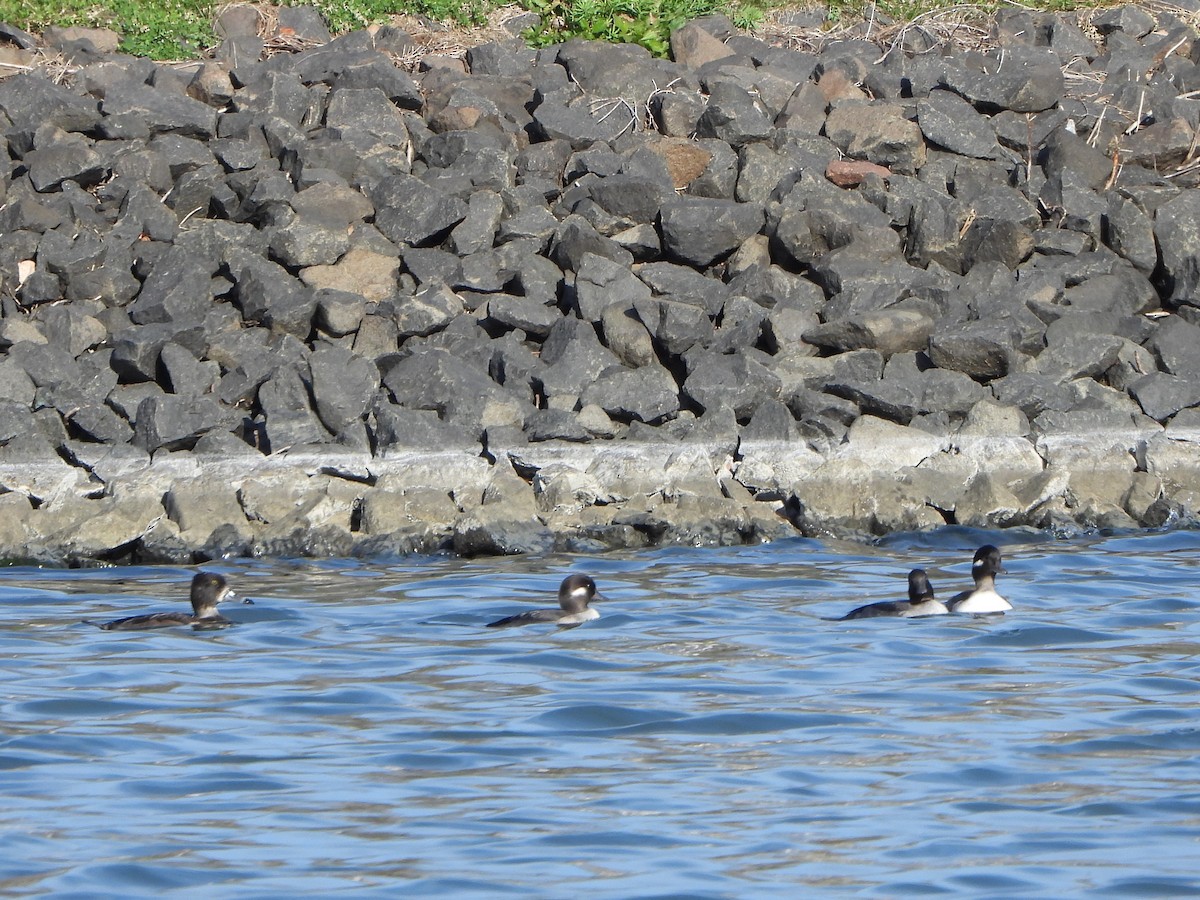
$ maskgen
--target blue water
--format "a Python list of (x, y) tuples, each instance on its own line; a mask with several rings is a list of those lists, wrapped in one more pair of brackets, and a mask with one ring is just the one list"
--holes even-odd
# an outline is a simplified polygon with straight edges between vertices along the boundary
[[(799, 540), (752, 548), (667, 550), (625, 555), (470, 561), (426, 558), (383, 562), (238, 561), (214, 566), (257, 603), (225, 610), (243, 624), (220, 632), (104, 633), (78, 621), (177, 607), (192, 573), (184, 568), (0, 569), (0, 895), (16, 897), (665, 897), (734, 898), (856, 893), (868, 896), (1068, 897), (1200, 895), (1200, 532), (1075, 539), (953, 530), (892, 538), (876, 546)], [(973, 548), (991, 539), (1003, 546), (1008, 572), (999, 585), (1017, 609), (1003, 617), (826, 622), (862, 602), (901, 597), (908, 568), (925, 566), (942, 597), (967, 584)], [(484, 630), (490, 619), (552, 601), (566, 572), (589, 571), (609, 598), (599, 620), (575, 629)]]

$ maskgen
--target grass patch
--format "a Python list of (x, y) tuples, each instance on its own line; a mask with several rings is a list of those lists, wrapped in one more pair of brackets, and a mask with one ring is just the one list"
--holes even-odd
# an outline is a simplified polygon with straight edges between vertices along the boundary
[(695, 18), (717, 12), (727, 13), (739, 28), (750, 29), (762, 19), (764, 9), (757, 0), (733, 3), (716, 0), (524, 0), (523, 6), (543, 17), (543, 25), (526, 33), (525, 37), (535, 46), (543, 46), (576, 37), (594, 40), (639, 44), (659, 56), (667, 56), (669, 49), (669, 38), (672, 31)]
[[(36, 33), (51, 25), (109, 28), (122, 35), (122, 51), (159, 60), (192, 58), (217, 43), (211, 24), (223, 4), (209, 0), (0, 0), (0, 20)], [(769, 10), (795, 5), (771, 0), (519, 0), (525, 8), (542, 16), (543, 24), (524, 35), (532, 45), (543, 46), (574, 37), (639, 44), (661, 57), (668, 54), (670, 32), (695, 17), (722, 11), (739, 27), (751, 31)], [(386, 21), (394, 14), (420, 15), (448, 23), (466, 26), (484, 24), (489, 13), (503, 5), (497, 0), (313, 0), (335, 35)], [(892, 20), (903, 21), (938, 10), (964, 7), (940, 0), (879, 0), (875, 10)], [(863, 19), (862, 0), (827, 0), (827, 22), (832, 28)], [(1085, 5), (1074, 0), (1040, 0), (1036, 8), (1048, 11), (1065, 11)], [(998, 0), (970, 5), (983, 18), (1003, 4)]]

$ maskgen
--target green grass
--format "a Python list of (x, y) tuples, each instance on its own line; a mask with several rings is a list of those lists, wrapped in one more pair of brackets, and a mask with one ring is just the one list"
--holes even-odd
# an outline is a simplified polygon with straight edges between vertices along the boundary
[[(50, 25), (110, 28), (122, 35), (122, 51), (159, 60), (189, 58), (217, 43), (211, 24), (222, 3), (205, 0), (0, 0), (0, 20), (37, 33)], [(769, 8), (789, 4), (762, 0), (520, 0), (526, 8), (541, 15), (544, 25), (525, 34), (530, 43), (540, 46), (574, 37), (642, 44), (655, 54), (666, 56), (671, 31), (692, 18), (714, 12), (726, 12), (740, 28), (752, 27)], [(394, 13), (420, 14), (442, 21), (479, 25), (498, 2), (491, 0), (314, 0), (335, 35), (387, 20)], [(879, 0), (878, 10), (895, 20), (907, 20), (922, 12), (954, 5), (946, 0)], [(830, 22), (851, 22), (861, 16), (862, 0), (828, 0)], [(1039, 9), (1064, 10), (1080, 5), (1074, 0), (1040, 0)], [(1001, 6), (1001, 0), (985, 0), (983, 7)]]

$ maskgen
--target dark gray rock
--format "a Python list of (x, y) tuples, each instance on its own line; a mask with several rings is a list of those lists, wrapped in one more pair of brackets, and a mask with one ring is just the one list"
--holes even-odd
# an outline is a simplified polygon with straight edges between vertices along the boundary
[(293, 126), (300, 126), (310, 110), (313, 96), (293, 73), (270, 72), (251, 82), (243, 89), (235, 92), (233, 99), (233, 111), (238, 112), (247, 112), (261, 118), (274, 117)]
[(370, 191), (369, 196), (376, 209), (375, 225), (391, 241), (404, 246), (428, 246), (440, 242), (467, 214), (467, 206), (463, 201), (442, 192), (409, 175), (399, 174), (384, 179)]
[(935, 90), (917, 104), (917, 122), (926, 140), (954, 153), (982, 159), (996, 159), (1000, 154), (995, 132), (986, 120), (965, 100), (951, 91)]
[(604, 344), (617, 355), (623, 363), (633, 368), (651, 364), (657, 360), (651, 334), (639, 318), (634, 305), (609, 304), (601, 313), (600, 324)]
[(527, 411), (514, 393), (507, 391), (495, 382), (483, 371), (464, 365), (456, 355), (445, 349), (431, 347), (420, 349), (400, 361), (384, 376), (383, 383), (398, 404), (413, 410), (436, 410), (440, 418), (461, 428), (475, 441), (481, 438), (485, 424), (521, 424)]
[(528, 334), (543, 337), (548, 335), (554, 324), (561, 318), (561, 314), (556, 307), (548, 305), (534, 298), (507, 294), (497, 294), (490, 297), (487, 302), (487, 315), (490, 320), (508, 328), (518, 329)]
[(272, 257), (285, 266), (293, 269), (317, 265), (332, 265), (349, 249), (351, 242), (345, 227), (336, 228), (298, 216), (291, 222), (272, 231), (270, 243), (270, 250)]
[(248, 254), (238, 254), (236, 261), (230, 261), (230, 269), (235, 281), (234, 296), (242, 311), (243, 317), (247, 323), (260, 324), (278, 333), (290, 334), (304, 341), (310, 336), (316, 305), (316, 296), (312, 289), (288, 274), (287, 270), (267, 260)]
[(798, 433), (795, 420), (789, 406), (778, 400), (769, 400), (762, 403), (756, 408), (747, 424), (741, 431), (742, 439), (748, 441), (778, 441), (790, 443), (796, 440)]
[(924, 349), (928, 343), (935, 323), (929, 315), (916, 309), (893, 308), (861, 313), (815, 326), (804, 331), (803, 340), (813, 345), (841, 351), (867, 349), (877, 350), (886, 357), (898, 352)]
[(1067, 381), (1081, 377), (1099, 378), (1116, 362), (1124, 340), (1114, 335), (1096, 334), (1068, 329), (1048, 333), (1047, 338), (1053, 340), (1037, 358), (1037, 372), (1049, 375), (1061, 381)]
[(226, 429), (239, 417), (233, 416), (211, 397), (164, 395), (147, 397), (138, 405), (132, 444), (152, 454), (161, 449), (173, 451), (191, 449), (202, 435), (214, 429)]
[(712, 84), (706, 107), (696, 126), (697, 137), (717, 139), (737, 148), (752, 142), (765, 140), (771, 134), (772, 122), (763, 106), (744, 88), (729, 81), (722, 80)]
[(438, 448), (444, 450), (464, 449), (478, 452), (480, 442), (466, 429), (453, 423), (441, 421), (435, 409), (410, 409), (376, 398), (372, 405), (372, 417), (375, 422), (374, 433), (377, 455), (386, 455), (387, 450), (421, 449)]
[(714, 329), (712, 319), (704, 308), (694, 303), (662, 297), (652, 297), (636, 300), (633, 305), (637, 315), (655, 341), (667, 354), (674, 355), (682, 354), (694, 347), (706, 343), (712, 336)]
[[(468, 201), (466, 217), (454, 229), (450, 236), (450, 245), (456, 254), (465, 255), (491, 248), (501, 221), (504, 206), (501, 198), (495, 194), (488, 191), (477, 191), (471, 195)], [(547, 234), (554, 229), (552, 225)]]
[(322, 423), (333, 434), (339, 434), (352, 423), (362, 420), (380, 384), (379, 369), (374, 363), (340, 348), (324, 347), (314, 351), (308, 359), (312, 382), (312, 393), (316, 411)]
[(1108, 203), (1108, 212), (1103, 222), (1102, 236), (1106, 245), (1129, 262), (1139, 271), (1149, 276), (1159, 261), (1152, 222), (1138, 207), (1134, 202), (1116, 193), (1109, 193), (1107, 197)]
[(881, 380), (865, 379), (850, 372), (835, 375), (825, 386), (828, 392), (853, 402), (865, 413), (873, 414), (907, 425), (917, 416), (939, 413), (961, 418), (985, 395), (985, 389), (965, 374), (936, 368), (922, 368), (915, 354), (897, 354), (885, 365)]
[(421, 335), (430, 335), (442, 330), (464, 312), (464, 306), (460, 297), (443, 282), (433, 280), (421, 286), (410, 296), (397, 299), (395, 321), (400, 336)]
[(549, 251), (550, 258), (563, 270), (577, 271), (585, 254), (591, 253), (625, 266), (632, 265), (632, 257), (630, 253), (608, 238), (598, 233), (588, 221), (579, 215), (569, 215), (560, 224), (554, 234)]
[(269, 452), (278, 453), (294, 447), (324, 443), (330, 440), (331, 435), (323, 426), (313, 410), (310, 386), (294, 366), (281, 366), (258, 389), (258, 400), (264, 419), (264, 428)]
[(332, 37), (318, 8), (314, 6), (293, 6), (291, 7), (281, 7), (277, 12), (279, 33), (291, 36), (304, 43), (325, 45), (331, 41)]
[(1035, 248), (1034, 236), (1031, 230), (1021, 223), (1007, 219), (996, 219), (988, 217), (978, 217), (971, 223), (962, 239), (963, 255), (963, 271), (969, 271), (981, 263), (997, 263), (1014, 270), (1031, 255)]
[(557, 440), (583, 443), (591, 440), (592, 435), (579, 421), (578, 417), (574, 412), (558, 409), (540, 409), (534, 411), (526, 417), (524, 427), (525, 434), (530, 442), (539, 442)]
[(1081, 177), (1088, 186), (1094, 190), (1102, 188), (1112, 176), (1113, 169), (1112, 160), (1074, 132), (1062, 127), (1053, 132), (1046, 140), (1042, 156), (1042, 165), (1048, 177), (1058, 177), (1065, 171), (1070, 171)]
[(1200, 192), (1186, 191), (1157, 209), (1154, 218), (1154, 233), (1160, 249), (1165, 294), (1175, 306), (1200, 306), (1200, 223)]
[(93, 99), (80, 96), (57, 84), (40, 72), (14, 74), (0, 81), (0, 110), (18, 131), (33, 132), (41, 126), (50, 125), (72, 132), (90, 132), (96, 128), (100, 119), (99, 104)]
[(1145, 346), (1152, 351), (1163, 371), (1170, 374), (1191, 379), (1200, 379), (1200, 327), (1177, 316), (1169, 316), (1158, 322), (1152, 334), (1145, 342)]
[(673, 263), (663, 262), (654, 262), (638, 266), (635, 273), (657, 296), (701, 306), (711, 318), (718, 315), (729, 295), (729, 289), (718, 280), (706, 277), (690, 268)]
[(650, 298), (651, 292), (644, 282), (638, 279), (627, 267), (592, 253), (585, 251), (580, 261), (573, 287), (567, 294), (580, 318), (598, 323), (604, 310), (613, 305), (627, 307), (639, 300)]
[(973, 59), (971, 68), (948, 67), (943, 82), (945, 86), (966, 98), (983, 112), (1010, 110), (1022, 113), (1035, 113), (1053, 107), (1064, 94), (1064, 78), (1058, 58), (1047, 48), (1005, 48), (1005, 53), (994, 52)]
[(648, 423), (657, 422), (679, 410), (679, 392), (674, 380), (666, 369), (656, 365), (647, 365), (634, 369), (615, 367), (606, 370), (594, 381), (583, 389), (579, 399), (582, 405), (594, 404), (600, 407), (610, 416), (619, 421), (635, 420)]
[(173, 394), (198, 396), (212, 393), (220, 376), (219, 366), (215, 362), (199, 360), (193, 352), (173, 341), (168, 341), (162, 348), (159, 355), (159, 364), (165, 387)]
[(1131, 384), (1129, 392), (1137, 401), (1146, 415), (1160, 422), (1164, 423), (1176, 413), (1185, 408), (1200, 406), (1200, 383), (1192, 379), (1160, 372), (1156, 372), (1144, 376)]
[(1028, 419), (1032, 420), (1045, 411), (1061, 412), (1070, 409), (1075, 399), (1071, 389), (1052, 376), (1029, 373), (1014, 373), (992, 382), (990, 389), (998, 402), (1019, 408)]
[(77, 409), (65, 418), (69, 433), (72, 437), (87, 441), (115, 445), (129, 444), (134, 435), (134, 431), (127, 421), (108, 406), (92, 404), (88, 404)]
[(203, 103), (181, 94), (158, 90), (146, 85), (136, 85), (125, 82), (115, 85), (106, 94), (102, 104), (103, 114), (109, 118), (132, 116), (145, 123), (151, 133), (170, 133), (207, 140), (217, 135), (217, 111)]
[(621, 365), (617, 357), (600, 343), (593, 324), (572, 317), (564, 317), (553, 326), (542, 346), (541, 359), (546, 365), (534, 375), (539, 390), (551, 405), (561, 408), (574, 408), (582, 391), (607, 369)]
[(561, 95), (565, 92), (557, 92), (544, 98), (532, 113), (534, 133), (539, 140), (547, 141), (556, 140), (564, 141), (577, 151), (598, 143), (616, 140), (623, 132), (634, 129), (636, 122), (635, 106), (626, 103), (619, 97), (610, 98), (606, 103), (592, 104), (592, 98), (586, 97), (570, 101)]
[(995, 318), (939, 327), (929, 338), (928, 353), (931, 361), (940, 368), (960, 372), (977, 379), (993, 380), (1005, 376), (1013, 366), (1016, 340), (1011, 323)]
[(663, 202), (672, 194), (669, 183), (665, 185), (654, 179), (636, 175), (616, 174), (601, 179), (590, 186), (589, 191), (591, 197), (599, 206), (612, 215), (628, 220), (632, 223), (654, 223), (658, 218)]
[(1092, 17), (1092, 24), (1100, 34), (1107, 37), (1115, 32), (1121, 32), (1134, 40), (1139, 40), (1151, 32), (1157, 24), (1153, 16), (1145, 10), (1133, 5), (1126, 5), (1120, 7), (1099, 11)]
[(664, 248), (671, 257), (697, 267), (707, 267), (730, 253), (763, 227), (764, 219), (762, 209), (756, 204), (741, 204), (729, 201), (697, 198), (679, 198), (663, 204), (661, 220)]
[(455, 553), (464, 557), (510, 555), (543, 553), (552, 550), (555, 542), (553, 532), (536, 519), (481, 516), (468, 516), (456, 523), (451, 545)]
[(730, 407), (739, 419), (748, 418), (762, 402), (780, 399), (781, 383), (778, 377), (759, 361), (744, 353), (718, 354), (705, 350), (694, 350), (684, 356), (688, 373), (682, 387), (683, 394), (703, 411), (723, 405)]
[(65, 181), (72, 181), (86, 189), (100, 182), (107, 174), (108, 170), (101, 156), (92, 146), (92, 142), (80, 135), (69, 133), (52, 126), (44, 126), (35, 136), (35, 149), (25, 155), (23, 161), (28, 168), (28, 176), (34, 188), (41, 193), (60, 189)]
[(662, 60), (655, 60), (644, 47), (628, 44), (608, 44), (601, 42), (572, 40), (558, 47), (557, 62), (566, 69), (569, 79), (584, 91), (596, 98), (623, 98), (632, 102), (643, 101), (655, 91), (682, 77), (689, 88), (695, 84), (678, 65)]

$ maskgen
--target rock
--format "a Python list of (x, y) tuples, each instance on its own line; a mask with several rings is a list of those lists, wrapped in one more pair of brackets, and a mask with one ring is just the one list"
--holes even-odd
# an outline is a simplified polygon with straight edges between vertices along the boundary
[(575, 308), (580, 318), (597, 323), (608, 306), (618, 306), (627, 308), (639, 300), (650, 299), (651, 290), (625, 267), (605, 258), (586, 251), (582, 256), (576, 276), (572, 295)]
[(593, 382), (584, 388), (579, 399), (581, 404), (599, 406), (611, 417), (619, 421), (655, 422), (679, 410), (679, 395), (677, 385), (667, 370), (658, 365), (647, 365), (634, 369), (616, 367), (607, 369)]
[(742, 353), (720, 355), (707, 351), (695, 350), (686, 355), (688, 374), (682, 386), (683, 394), (703, 410), (723, 405), (729, 406), (739, 418), (747, 418), (765, 401), (779, 399), (781, 384), (778, 377), (759, 362)]
[(868, 162), (849, 160), (832, 160), (825, 169), (825, 176), (833, 183), (839, 187), (845, 188), (858, 186), (869, 176), (876, 176), (886, 181), (892, 174), (891, 170), (885, 166)]
[(929, 338), (928, 352), (933, 363), (940, 368), (962, 372), (974, 378), (992, 380), (1008, 375), (1013, 359), (1014, 332), (1006, 322), (992, 319), (965, 323), (937, 329)]
[(1200, 378), (1200, 327), (1177, 316), (1170, 316), (1159, 321), (1153, 333), (1145, 342), (1145, 346), (1152, 351), (1163, 371), (1175, 375), (1193, 379)]
[(863, 313), (804, 330), (803, 340), (813, 345), (843, 351), (865, 349), (877, 350), (885, 357), (902, 351), (924, 349), (929, 341), (934, 324), (930, 317), (916, 310), (892, 308), (875, 312)]
[(864, 103), (849, 102), (835, 105), (830, 111), (825, 123), (825, 133), (842, 152), (855, 159), (862, 159), (886, 167), (895, 172), (913, 174), (924, 165), (926, 153), (924, 141), (919, 126), (904, 117), (900, 109), (887, 103)]
[(279, 453), (288, 449), (327, 442), (331, 436), (321, 424), (311, 407), (309, 388), (298, 371), (290, 367), (282, 367), (270, 376), (259, 388), (258, 398), (265, 422), (265, 432), (270, 452)]
[(110, 119), (132, 116), (145, 123), (151, 133), (169, 133), (207, 140), (217, 135), (217, 111), (203, 103), (181, 94), (156, 90), (148, 85), (140, 85), (124, 82), (112, 86), (106, 93), (101, 105), (104, 115)]
[(371, 362), (340, 348), (327, 347), (315, 350), (308, 360), (312, 379), (312, 391), (317, 414), (326, 428), (336, 435), (353, 422), (361, 420), (380, 383), (379, 369)]
[(236, 297), (241, 307), (243, 317), (247, 322), (260, 324), (278, 333), (289, 334), (304, 341), (311, 333), (317, 298), (311, 289), (291, 278), (285, 269), (271, 262), (249, 254), (240, 254), (236, 262), (230, 265), (234, 273)]
[(428, 335), (442, 330), (465, 310), (462, 301), (445, 283), (431, 282), (422, 286), (411, 296), (399, 301), (396, 317), (397, 330), (401, 336), (418, 335)]
[(993, 159), (1001, 155), (995, 132), (967, 101), (951, 91), (935, 89), (927, 97), (917, 102), (917, 122), (926, 140), (956, 154), (983, 159)]
[(575, 318), (563, 318), (553, 326), (542, 346), (541, 359), (546, 365), (534, 375), (539, 390), (552, 407), (574, 409), (584, 388), (595, 381), (608, 368), (620, 365), (615, 355), (601, 345), (591, 324)]
[(357, 295), (367, 302), (378, 302), (392, 298), (396, 293), (399, 262), (395, 257), (370, 250), (353, 248), (334, 264), (313, 266), (302, 270), (300, 276), (303, 283), (316, 290), (333, 290)]
[(1166, 293), (1173, 305), (1197, 306), (1196, 300), (1200, 286), (1200, 218), (1200, 195), (1187, 190), (1157, 209), (1154, 218), (1154, 233), (1160, 249)]
[(705, 109), (696, 126), (696, 134), (702, 138), (714, 138), (737, 148), (751, 142), (768, 139), (771, 131), (771, 121), (764, 110), (744, 88), (729, 81), (719, 81), (712, 85)]
[(170, 520), (178, 525), (181, 532), (190, 532), (207, 537), (220, 527), (230, 526), (243, 535), (248, 530), (242, 508), (238, 501), (236, 485), (220, 484), (208, 479), (180, 481), (171, 486), (162, 501)]
[(340, 87), (331, 92), (326, 112), (326, 127), (348, 131), (356, 136), (369, 135), (385, 145), (403, 149), (407, 147), (409, 137), (403, 114), (383, 91), (374, 87), (359, 89)]
[(456, 225), (466, 217), (468, 208), (463, 201), (447, 195), (409, 175), (397, 174), (384, 179), (370, 191), (369, 197), (376, 209), (375, 226), (390, 240), (403, 246), (429, 246), (445, 238)]
[(1022, 113), (1035, 113), (1053, 107), (1063, 95), (1063, 76), (1058, 59), (1046, 48), (1006, 48), (1002, 56), (998, 51), (978, 57), (979, 67), (948, 67), (944, 81), (945, 86), (967, 99), (982, 112), (1010, 110)]
[(552, 548), (554, 543), (553, 533), (539, 521), (522, 518), (510, 518), (495, 512), (483, 515), (485, 508), (464, 516), (455, 523), (451, 544), (454, 552), (464, 557), (526, 554), (546, 552)]
[(1160, 422), (1164, 422), (1182, 409), (1200, 405), (1200, 386), (1192, 379), (1160, 372), (1154, 372), (1134, 381), (1128, 391), (1137, 401), (1146, 415)]
[(680, 198), (663, 204), (661, 220), (664, 248), (669, 255), (685, 263), (698, 267), (705, 267), (730, 253), (763, 227), (762, 210), (753, 204), (741, 204), (722, 200), (694, 198)]

